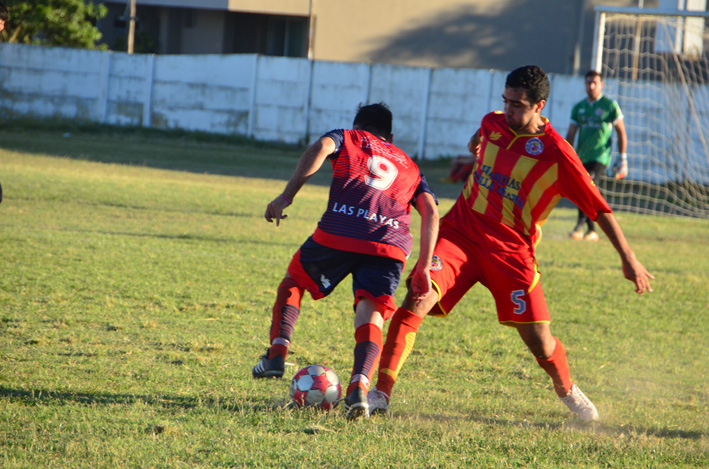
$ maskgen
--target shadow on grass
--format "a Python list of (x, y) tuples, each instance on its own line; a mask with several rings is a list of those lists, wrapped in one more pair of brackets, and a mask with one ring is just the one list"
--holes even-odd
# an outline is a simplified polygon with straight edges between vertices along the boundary
[[(161, 206), (157, 208), (153, 206), (143, 205), (134, 205), (109, 201), (91, 202), (83, 200), (71, 200), (72, 204), (94, 207), (106, 207), (130, 210), (139, 211), (148, 211), (164, 213), (197, 214), (211, 216), (215, 216), (241, 218), (254, 218), (254, 214), (247, 212), (230, 212), (210, 210), (206, 210), (199, 208), (165, 207)], [(17, 201), (30, 202), (35, 202), (38, 198), (15, 196), (12, 198)], [(261, 218), (260, 215), (255, 218)]]
[[(54, 391), (43, 389), (12, 389), (0, 385), (0, 398), (13, 400), (28, 405), (37, 405), (73, 403), (84, 405), (113, 405), (117, 404), (128, 405), (139, 403), (166, 408), (177, 408), (187, 410), (203, 407), (219, 408), (229, 412), (244, 413), (257, 413), (289, 410), (289, 406), (281, 399), (273, 399), (258, 403), (236, 402), (230, 399), (178, 396), (160, 396), (124, 394)], [(629, 436), (639, 435), (662, 438), (697, 440), (709, 436), (699, 431), (687, 431), (679, 429), (608, 425), (601, 422), (586, 423), (576, 420), (567, 420), (556, 422), (533, 422), (526, 420), (516, 420), (493, 418), (475, 415), (407, 414), (399, 413), (386, 418), (405, 420), (428, 420), (438, 422), (454, 422), (463, 420), (472, 421), (483, 425), (556, 430), (570, 429), (619, 438)], [(382, 417), (373, 417), (374, 421)]]
[[(289, 179), (305, 146), (260, 141), (243, 137), (195, 132), (149, 129), (64, 121), (9, 120), (0, 122), (0, 148), (20, 152), (39, 153), (51, 156), (102, 163), (108, 163), (196, 173), (266, 179), (285, 181)], [(449, 174), (450, 159), (416, 161), (438, 198), (457, 198), (463, 186), (459, 183), (454, 184), (439, 182)], [(308, 181), (308, 185), (330, 186), (332, 172), (327, 168), (322, 168)]]
[(630, 437), (638, 435), (660, 438), (671, 438), (697, 440), (709, 436), (699, 431), (687, 431), (679, 429), (661, 428), (649, 428), (627, 425), (609, 425), (602, 422), (588, 422), (572, 419), (555, 422), (548, 422), (521, 420), (514, 420), (493, 418), (476, 415), (451, 415), (429, 414), (394, 414), (393, 418), (405, 420), (428, 420), (438, 422), (446, 421), (451, 422), (462, 420), (471, 421), (485, 425), (496, 426), (506, 426), (524, 428), (532, 428), (548, 430), (556, 430), (571, 429), (601, 435), (606, 435), (617, 438)]
[[(109, 236), (157, 239), (180, 241), (191, 241), (206, 242), (220, 244), (232, 244), (236, 242), (245, 242), (237, 237), (222, 237), (202, 236), (191, 234), (173, 234), (175, 235), (156, 233), (142, 233), (114, 231), (96, 230), (62, 229), (63, 232), (76, 233), (94, 233)], [(268, 241), (256, 239), (248, 239), (248, 245), (257, 245), (282, 248), (297, 249), (303, 241), (287, 243), (289, 242)]]
[[(282, 180), (287, 180), (291, 175), (305, 147), (300, 145), (261, 141), (240, 136), (215, 134), (177, 130), (161, 130), (60, 120), (55, 121), (43, 120), (20, 119), (16, 120), (0, 120), (0, 149), (85, 161), (133, 166), (194, 173)], [(310, 184), (329, 185), (329, 179), (317, 173)]]
[(252, 413), (284, 410), (286, 403), (282, 400), (271, 400), (260, 403), (251, 403), (237, 402), (233, 400), (198, 396), (194, 397), (165, 395), (161, 396), (107, 393), (54, 391), (45, 389), (13, 389), (0, 385), (0, 397), (20, 402), (27, 405), (45, 405), (51, 403), (61, 404), (74, 403), (85, 405), (113, 405), (117, 404), (128, 405), (140, 403), (167, 408), (177, 408), (187, 410), (203, 407), (209, 407), (220, 408), (226, 411), (239, 413), (243, 412)]

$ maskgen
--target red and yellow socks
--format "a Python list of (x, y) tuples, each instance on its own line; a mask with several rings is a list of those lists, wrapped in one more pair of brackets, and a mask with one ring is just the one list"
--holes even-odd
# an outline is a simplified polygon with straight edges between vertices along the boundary
[(565, 348), (562, 343), (558, 338), (554, 337), (556, 344), (555, 350), (551, 356), (547, 358), (542, 358), (536, 357), (537, 362), (547, 373), (552, 379), (556, 393), (561, 397), (566, 397), (571, 389), (573, 385), (570, 374)]
[(389, 327), (386, 341), (382, 352), (376, 386), (378, 390), (390, 396), (398, 374), (413, 348), (417, 332), (423, 320), (412, 312), (403, 308), (399, 308), (393, 316)]

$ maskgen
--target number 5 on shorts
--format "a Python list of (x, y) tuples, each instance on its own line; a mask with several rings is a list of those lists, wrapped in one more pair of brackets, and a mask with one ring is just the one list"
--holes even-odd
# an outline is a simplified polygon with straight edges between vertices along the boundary
[(511, 300), (516, 307), (513, 311), (516, 314), (525, 314), (527, 307), (526, 301), (521, 298), (525, 295), (525, 290), (517, 290), (512, 292), (511, 293)]

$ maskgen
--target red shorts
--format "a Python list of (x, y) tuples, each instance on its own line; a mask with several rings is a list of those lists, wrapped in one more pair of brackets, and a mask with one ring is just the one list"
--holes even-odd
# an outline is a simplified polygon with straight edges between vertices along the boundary
[(550, 323), (550, 316), (539, 279), (536, 260), (532, 254), (498, 251), (492, 252), (473, 242), (455, 230), (444, 224), (441, 228), (435, 250), (430, 272), (434, 287), (439, 291), (439, 301), (429, 314), (435, 316), (446, 316), (472, 286), (479, 282), (489, 289), (495, 299), (499, 322), (511, 326), (518, 323)]

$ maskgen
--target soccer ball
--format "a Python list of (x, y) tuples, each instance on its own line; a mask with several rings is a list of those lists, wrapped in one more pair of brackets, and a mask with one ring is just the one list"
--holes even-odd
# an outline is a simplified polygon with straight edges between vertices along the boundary
[(322, 365), (310, 365), (303, 368), (296, 373), (291, 382), (290, 393), (292, 400), (297, 407), (312, 406), (328, 410), (336, 406), (341, 396), (342, 391), (340, 381), (334, 371)]

